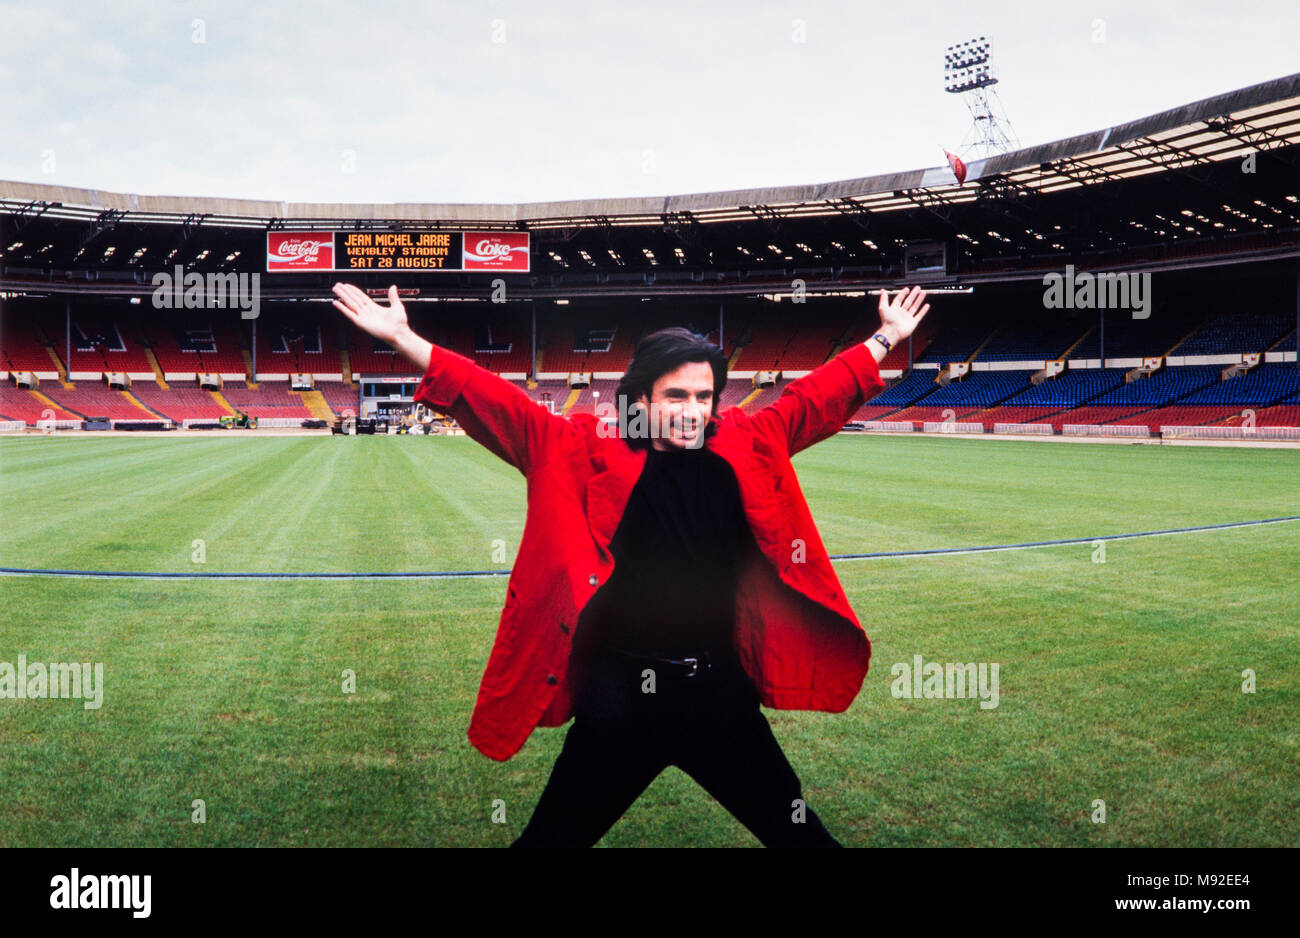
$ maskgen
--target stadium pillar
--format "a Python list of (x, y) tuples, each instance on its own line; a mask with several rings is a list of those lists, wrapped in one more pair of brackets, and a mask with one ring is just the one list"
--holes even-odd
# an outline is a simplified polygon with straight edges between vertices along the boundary
[(1296, 370), (1300, 373), (1300, 265), (1297, 265), (1296, 274)]
[(1105, 310), (1104, 306), (1100, 306), (1099, 311), (1099, 340), (1100, 366), (1103, 371), (1105, 368), (1104, 335), (1104, 314)]
[(531, 336), (532, 350), (530, 362), (530, 378), (536, 381), (537, 373), (536, 325), (536, 306), (535, 301), (530, 301), (531, 313)]
[(256, 325), (256, 318), (251, 321), (251, 351), (252, 373), (249, 379), (256, 384), (257, 381)]
[(724, 332), (724, 303), (720, 301), (719, 306), (719, 348), (725, 351)]
[(70, 383), (71, 379), (71, 331), (70, 308), (70, 299), (65, 304), (65, 362), (66, 378)]

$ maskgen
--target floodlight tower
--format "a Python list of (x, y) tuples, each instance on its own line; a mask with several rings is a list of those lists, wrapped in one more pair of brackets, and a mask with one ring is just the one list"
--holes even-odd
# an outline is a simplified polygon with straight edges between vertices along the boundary
[(944, 59), (945, 92), (963, 95), (973, 119), (972, 129), (963, 148), (972, 150), (977, 158), (984, 158), (1006, 152), (1020, 145), (1008, 120), (1005, 116), (994, 86), (999, 82), (992, 64), (991, 42), (985, 37), (980, 37), (947, 47)]

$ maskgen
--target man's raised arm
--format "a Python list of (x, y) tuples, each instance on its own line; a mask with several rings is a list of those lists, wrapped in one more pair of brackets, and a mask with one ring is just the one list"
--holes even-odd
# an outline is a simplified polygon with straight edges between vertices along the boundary
[(523, 390), (456, 353), (434, 345), (411, 330), (395, 285), (389, 288), (387, 308), (373, 301), (364, 291), (351, 284), (337, 283), (332, 290), (337, 298), (332, 304), (363, 331), (390, 344), (424, 373), (415, 398), (454, 417), (467, 434), (526, 475), (538, 461), (548, 424), (560, 419), (529, 398)]
[(877, 366), (897, 343), (909, 337), (930, 308), (920, 287), (901, 290), (891, 302), (886, 291), (881, 292), (879, 307), (881, 326), (866, 342), (846, 350), (808, 375), (789, 384), (777, 401), (758, 411), (752, 418), (758, 429), (784, 437), (790, 456), (837, 433), (862, 403), (884, 387)]

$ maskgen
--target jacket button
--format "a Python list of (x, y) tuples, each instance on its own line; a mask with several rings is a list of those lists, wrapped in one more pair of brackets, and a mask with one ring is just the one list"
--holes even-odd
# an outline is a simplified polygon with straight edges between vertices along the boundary
[(558, 682), (558, 678), (553, 674), (548, 674), (546, 680), (549, 685), (556, 685)]
[(567, 635), (570, 631), (569, 627), (566, 623), (561, 623), (559, 627), (562, 633)]
[(598, 575), (592, 574), (589, 578), (589, 584), (592, 586), (597, 586), (599, 582)]

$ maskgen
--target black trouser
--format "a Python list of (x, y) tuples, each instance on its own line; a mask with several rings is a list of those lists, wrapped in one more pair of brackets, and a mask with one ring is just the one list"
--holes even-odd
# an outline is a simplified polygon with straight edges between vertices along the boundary
[[(803, 805), (800, 784), (759, 708), (758, 694), (734, 657), (714, 661), (710, 670), (689, 677), (682, 674), (686, 669), (600, 653), (591, 659), (574, 709), (576, 717), (529, 824), (512, 846), (594, 846), (667, 765), (675, 765), (688, 774), (767, 846), (838, 846), (814, 812)], [(654, 670), (655, 693), (644, 693), (646, 668)]]

